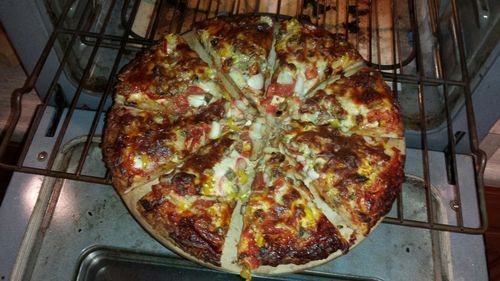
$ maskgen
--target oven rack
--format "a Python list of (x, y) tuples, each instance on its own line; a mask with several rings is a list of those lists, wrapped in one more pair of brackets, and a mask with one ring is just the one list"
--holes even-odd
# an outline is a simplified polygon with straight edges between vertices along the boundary
[[(419, 221), (405, 217), (402, 195), (396, 200), (396, 215), (383, 220), (388, 223), (436, 230), (475, 234), (485, 233), (487, 222), (483, 190), (484, 153), (479, 149), (471, 97), (470, 83), (456, 0), (451, 0), (445, 13), (437, 0), (424, 1), (412, 0), (333, 0), (315, 1), (311, 0), (293, 1), (194, 0), (156, 0), (110, 0), (103, 4), (98, 1), (81, 1), (73, 0), (51, 12), (55, 15), (52, 33), (35, 66), (22, 87), (15, 90), (12, 95), (11, 110), (4, 137), (0, 144), (0, 167), (8, 170), (103, 184), (111, 184), (109, 173), (102, 177), (86, 175), (82, 171), (88, 153), (96, 137), (100, 135), (98, 126), (110, 104), (117, 75), (129, 56), (152, 45), (160, 34), (168, 32), (180, 33), (189, 30), (196, 21), (219, 15), (246, 14), (266, 14), (278, 18), (295, 17), (326, 28), (334, 33), (342, 35), (358, 49), (368, 63), (382, 72), (385, 79), (392, 87), (393, 92), (400, 100), (404, 88), (413, 89), (413, 107), (418, 109), (411, 119), (404, 120), (408, 129), (418, 133), (418, 142), (412, 146), (421, 150), (422, 186), (425, 190), (426, 221)], [(444, 153), (447, 163), (445, 172), (454, 190), (454, 198), (449, 205), (456, 213), (455, 223), (443, 223), (437, 220), (432, 202), (429, 155), (434, 144), (428, 137), (432, 130), (426, 107), (429, 94), (441, 93), (443, 105), (443, 123), (447, 145)], [(464, 224), (463, 215), (471, 210), (461, 209), (461, 192), (457, 170), (457, 144), (463, 132), (455, 132), (452, 120), (454, 109), (451, 105), (460, 99), (466, 108), (469, 145), (469, 154), (472, 159), (475, 186), (467, 187), (476, 189), (480, 225), (470, 226)], [(89, 94), (94, 96), (98, 93), (98, 103), (92, 108), (94, 115), (77, 168), (71, 172), (58, 170), (55, 164), (57, 155), (63, 148), (63, 140), (73, 114), (79, 109), (89, 109), (80, 103), (82, 96)], [(41, 73), (48, 70), (47, 58), (55, 53), (59, 54), (59, 65), (52, 69), (50, 85), (46, 91), (44, 100), (38, 107), (26, 136), (17, 163), (11, 164), (3, 160), (22, 112), (23, 96), (33, 90), (40, 81)], [(43, 168), (26, 164), (26, 156), (45, 111), (51, 107), (55, 108), (57, 120), (54, 127), (47, 133), (56, 139), (51, 152), (41, 151), (36, 159), (45, 164)], [(83, 45), (89, 50), (82, 73), (75, 80), (75, 90), (69, 98), (62, 96), (59, 81), (69, 68), (71, 54), (76, 45)], [(107, 70), (107, 78), (101, 89), (92, 85), (92, 77), (99, 54), (104, 49), (113, 51), (113, 56)], [(141, 34), (134, 25), (139, 13), (143, 13), (145, 5), (153, 5), (150, 22)], [(450, 70), (445, 60), (448, 55), (443, 49), (450, 47), (457, 60)], [(443, 40), (443, 24), (448, 24), (451, 29), (451, 44)], [(428, 29), (434, 39), (432, 47), (427, 47), (428, 35), (423, 34), (422, 29)], [(423, 13), (429, 15), (424, 22), (421, 17)], [(433, 57), (430, 64), (426, 59), (429, 54)], [(78, 17), (74, 15), (75, 8), (81, 13)], [(448, 21), (443, 20), (443, 13), (448, 15)]]

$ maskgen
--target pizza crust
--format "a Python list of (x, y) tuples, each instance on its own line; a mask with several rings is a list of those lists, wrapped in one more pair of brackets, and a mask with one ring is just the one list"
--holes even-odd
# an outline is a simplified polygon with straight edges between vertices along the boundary
[(212, 67), (214, 66), (214, 63), (207, 51), (202, 47), (201, 43), (200, 43), (196, 34), (196, 31), (192, 30), (185, 33), (181, 35), (186, 41), (192, 50), (193, 49), (199, 55), (201, 59), (207, 63)]
[(226, 237), (221, 258), (221, 267), (226, 270), (232, 272), (238, 273), (243, 269), (237, 262), (237, 248), (239, 240), (243, 227), (243, 217), (241, 213), (242, 208), (243, 204), (242, 200), (238, 200), (238, 202), (233, 212), (231, 219), (231, 221)]

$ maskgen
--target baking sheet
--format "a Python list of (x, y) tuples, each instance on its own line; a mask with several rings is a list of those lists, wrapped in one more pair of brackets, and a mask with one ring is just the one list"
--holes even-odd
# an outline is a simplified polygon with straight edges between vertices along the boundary
[[(68, 180), (62, 180), (59, 187), (53, 188), (53, 194), (44, 215), (45, 224), (38, 230), (41, 234), (34, 243), (35, 247), (24, 250), (30, 253), (25, 270), (21, 275), (27, 280), (69, 280), (78, 267), (81, 253), (94, 246), (116, 247), (150, 255), (175, 258), (179, 257), (156, 241), (135, 221), (111, 186), (93, 184)], [(375, 278), (381, 280), (400, 280), (407, 276), (414, 276), (419, 280), (429, 280), (434, 279), (436, 272), (447, 275), (440, 268), (441, 260), (446, 260), (446, 252), (439, 252), (437, 256), (432, 257), (436, 247), (446, 248), (446, 246), (439, 246), (429, 230), (382, 224), (365, 239), (361, 244), (346, 255), (326, 264), (309, 270), (313, 274), (328, 274), (347, 275), (359, 278)], [(91, 148), (85, 163), (84, 174), (99, 174), (104, 172), (101, 157), (101, 152), (97, 144)], [(66, 148), (68, 163), (67, 169), (74, 169), (83, 145), (75, 141), (72, 148)], [(415, 204), (413, 209), (418, 216), (425, 216), (425, 211), (421, 210), (422, 205)], [(407, 154), (415, 154), (415, 150), (408, 150)], [(404, 192), (409, 196), (419, 190), (412, 192)], [(49, 187), (43, 185), (42, 189)]]

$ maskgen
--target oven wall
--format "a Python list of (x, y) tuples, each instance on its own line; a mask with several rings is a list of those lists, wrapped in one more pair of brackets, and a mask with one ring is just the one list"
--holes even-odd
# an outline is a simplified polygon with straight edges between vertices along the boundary
[[(51, 28), (45, 24), (44, 17), (40, 12), (39, 5), (41, 1), (19, 0), (6, 0), (0, 2), (0, 17), (5, 30), (15, 50), (24, 69), (28, 74), (32, 72), (48, 40)], [(48, 57), (46, 66), (40, 76), (36, 85), (36, 91), (42, 99), (49, 87), (50, 79), (50, 75), (55, 71), (55, 67), (59, 64), (56, 54), (52, 52)]]

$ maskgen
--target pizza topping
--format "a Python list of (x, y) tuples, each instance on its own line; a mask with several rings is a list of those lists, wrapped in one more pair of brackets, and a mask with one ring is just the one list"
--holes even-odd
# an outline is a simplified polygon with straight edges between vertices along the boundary
[(283, 71), (279, 73), (278, 77), (276, 82), (279, 84), (292, 84), (294, 81), (294, 75), (289, 71)]
[(137, 155), (133, 157), (133, 167), (138, 170), (144, 170), (146, 171), (150, 169), (150, 166), (151, 162), (146, 155)]
[(259, 74), (252, 75), (248, 80), (248, 82), (247, 82), (249, 86), (256, 90), (259, 90), (263, 88), (264, 84), (264, 79), (263, 75), (259, 73)]
[(117, 93), (115, 99), (116, 103), (149, 111), (162, 113), (174, 123), (180, 116), (187, 117), (194, 115), (205, 106), (229, 96), (221, 86), (216, 76), (216, 71), (212, 69), (191, 49), (183, 38), (177, 35), (168, 35), (157, 46), (141, 55), (140, 59), (132, 62), (119, 77), (120, 82), (117, 87)]
[(299, 93), (297, 94), (301, 97), (303, 96), (302, 93), (304, 93), (305, 82), (304, 77), (303, 75), (299, 73), (297, 76), (297, 80), (295, 84), (294, 91), (294, 93)]
[(388, 211), (390, 206), (385, 203), (388, 197), (394, 199), (393, 195), (397, 194), (403, 177), (391, 175), (403, 175), (402, 162), (400, 151), (392, 147), (388, 150), (387, 139), (362, 137), (358, 135), (347, 135), (329, 125), (321, 126), (299, 125), (287, 133), (287, 152), (299, 156), (305, 164), (298, 172), (303, 174), (306, 184), (317, 189), (324, 201), (333, 206), (344, 206), (352, 220), (365, 224), (362, 231), (368, 231), (378, 219)]
[(269, 75), (269, 64), (267, 61), (271, 48), (273, 39), (273, 23), (272, 19), (266, 16), (258, 17), (250, 17), (240, 16), (237, 21), (231, 18), (219, 17), (214, 19), (210, 19), (197, 24), (197, 32), (201, 42), (213, 59), (215, 63), (248, 98), (252, 99), (255, 104), (260, 104), (259, 100), (264, 88), (264, 81)]
[(186, 98), (188, 98), (189, 105), (193, 107), (198, 107), (202, 106), (207, 105), (207, 103), (204, 95), (190, 95)]
[[(243, 194), (248, 190), (248, 176), (253, 174), (253, 169), (247, 157), (239, 153), (235, 146), (236, 143), (227, 135), (222, 138), (211, 142), (209, 146), (202, 147), (197, 153), (190, 156), (185, 160), (184, 165), (171, 173), (161, 177), (160, 181), (165, 184), (169, 184), (176, 187), (176, 191), (183, 190), (191, 190), (190, 195), (219, 196), (227, 198), (234, 198)], [(176, 192), (184, 196), (185, 192)]]
[(350, 131), (362, 131), (367, 134), (395, 137), (402, 136), (402, 126), (397, 105), (396, 105), (389, 89), (383, 80), (381, 75), (366, 67), (358, 68), (350, 77), (340, 77), (323, 86), (316, 89), (316, 91), (307, 96), (303, 103), (296, 111), (291, 114), (294, 119), (313, 122), (319, 124), (333, 123), (345, 132)]
[(274, 98), (274, 96), (287, 97), (291, 96), (293, 94), (294, 84), (284, 84), (274, 83), (269, 86), (268, 91), (267, 93), (269, 97)]
[(303, 183), (287, 176), (288, 170), (292, 167), (283, 154), (277, 153), (267, 154), (263, 173), (257, 173), (252, 188), (253, 192), (250, 196), (245, 210), (243, 231), (238, 248), (238, 254), (243, 266), (250, 269), (254, 269), (261, 265), (269, 265), (273, 266), (290, 263), (295, 264), (302, 264), (312, 260), (322, 259), (339, 250), (344, 251), (348, 249), (349, 244), (314, 204), (311, 195), (307, 192)]
[(217, 139), (221, 134), (221, 127), (220, 123), (216, 121), (212, 121), (210, 133), (209, 134), (209, 138), (212, 139)]
[(237, 193), (239, 191), (237, 185), (235, 185), (233, 181), (236, 177), (236, 176), (240, 171), (237, 166), (238, 161), (246, 161), (245, 158), (241, 157), (237, 151), (232, 151), (230, 155), (219, 163), (213, 167), (214, 173), (214, 180), (217, 185), (216, 190), (216, 194), (220, 195), (233, 194)]
[(306, 69), (304, 75), (305, 73), (305, 78), (309, 80), (312, 79), (317, 78), (318, 76), (318, 72), (316, 68), (317, 67), (313, 67)]
[(341, 71), (352, 63), (363, 62), (361, 57), (352, 46), (338, 38), (334, 38), (327, 32), (314, 26), (299, 23), (296, 19), (291, 19), (283, 22), (277, 37), (276, 45), (276, 49), (278, 57), (278, 67), (273, 75), (276, 79), (277, 83), (284, 84), (294, 84), (295, 86), (289, 95), (293, 95), (303, 99), (309, 91)]
[[(188, 86), (185, 92), (188, 95), (204, 95), (205, 93), (205, 91), (201, 88), (197, 86)], [(189, 96), (188, 97), (189, 99)]]

